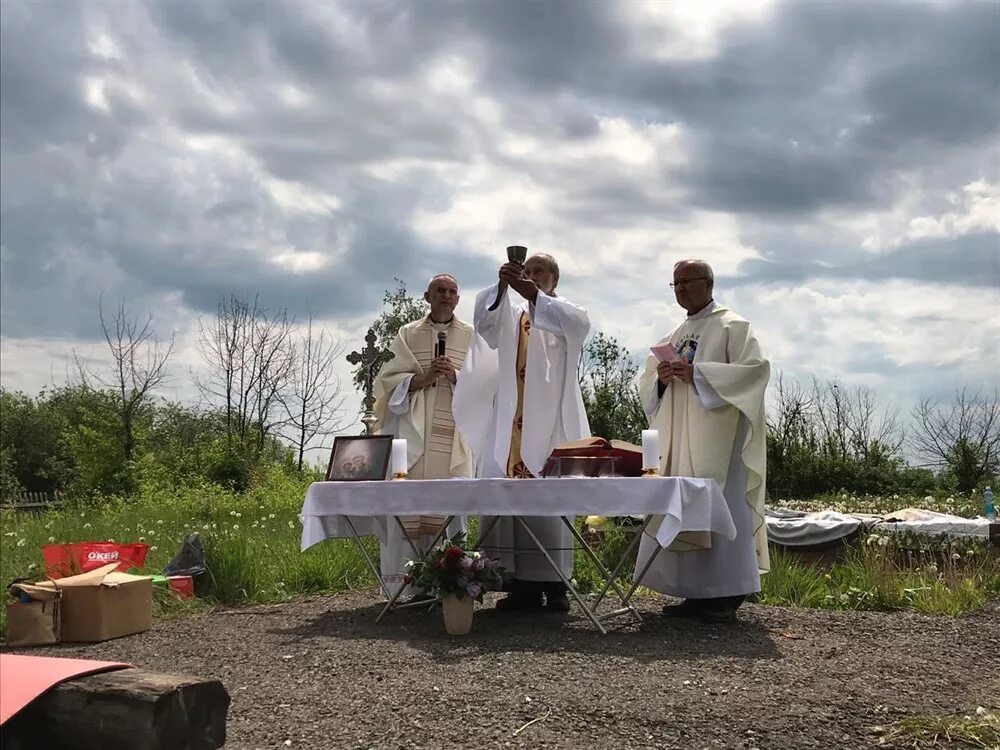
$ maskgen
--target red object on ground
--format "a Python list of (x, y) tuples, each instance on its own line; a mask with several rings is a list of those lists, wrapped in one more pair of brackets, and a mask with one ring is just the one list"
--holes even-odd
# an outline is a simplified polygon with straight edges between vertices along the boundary
[(194, 585), (192, 576), (169, 576), (168, 581), (169, 587), (178, 594), (181, 598), (194, 598)]
[(42, 657), (7, 654), (0, 654), (0, 724), (4, 723), (40, 696), (60, 683), (87, 675), (134, 667), (130, 664), (77, 659)]
[(143, 543), (87, 542), (78, 542), (69, 544), (53, 545), (46, 545), (43, 549), (46, 576), (53, 578), (61, 578), (89, 571), (114, 562), (119, 563), (116, 571), (125, 572), (132, 568), (140, 568), (144, 566), (149, 547)]

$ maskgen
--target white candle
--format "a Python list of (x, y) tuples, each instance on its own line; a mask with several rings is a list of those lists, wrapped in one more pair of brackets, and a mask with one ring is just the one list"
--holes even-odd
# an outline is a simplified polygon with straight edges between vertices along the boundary
[(659, 434), (657, 430), (642, 430), (642, 461), (644, 470), (653, 469), (659, 470), (660, 461)]
[(406, 474), (408, 471), (408, 464), (407, 443), (406, 439), (393, 439), (392, 443), (391, 462), (391, 469), (393, 474)]

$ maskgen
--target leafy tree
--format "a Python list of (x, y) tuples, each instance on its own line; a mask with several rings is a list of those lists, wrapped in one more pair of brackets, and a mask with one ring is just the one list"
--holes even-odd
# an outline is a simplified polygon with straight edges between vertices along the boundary
[[(386, 290), (383, 297), (383, 309), (371, 326), (376, 338), (375, 346), (378, 351), (383, 353), (388, 351), (393, 340), (401, 327), (426, 315), (429, 310), (429, 304), (421, 297), (415, 297), (407, 293), (406, 283), (396, 277), (396, 289)], [(353, 379), (355, 386), (362, 391), (364, 386), (364, 368), (360, 364), (354, 369)]]
[(18, 489), (35, 492), (50, 492), (67, 486), (72, 478), (73, 460), (62, 440), (67, 423), (54, 402), (44, 392), (36, 401), (23, 393), (0, 389), (0, 448), (4, 455), (4, 472), (9, 475), (6, 485), (8, 493), (15, 484)]
[(641, 430), (646, 426), (646, 418), (639, 394), (637, 382), (639, 364), (636, 358), (613, 337), (599, 332), (587, 341), (584, 348), (580, 370), (580, 381), (583, 398), (592, 434), (609, 439), (618, 439), (637, 444), (641, 441)]

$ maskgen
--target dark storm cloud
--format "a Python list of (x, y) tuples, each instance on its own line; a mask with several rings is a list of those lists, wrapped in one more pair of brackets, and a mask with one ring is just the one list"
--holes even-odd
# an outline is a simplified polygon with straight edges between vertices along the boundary
[(1000, 235), (992, 232), (981, 232), (948, 239), (924, 239), (903, 246), (895, 250), (847, 264), (832, 265), (809, 261), (797, 263), (788, 261), (750, 260), (741, 265), (739, 278), (741, 282), (773, 283), (804, 282), (819, 279), (840, 279), (859, 282), (904, 279), (933, 284), (950, 284), (996, 288), (1000, 285)]
[[(765, 22), (730, 26), (720, 37), (716, 54), (696, 60), (652, 60), (637, 52), (650, 30), (628, 20), (625, 5), (606, 2), (395, 3), (234, 2), (4, 3), (0, 25), (0, 87), (3, 119), (0, 212), (4, 336), (94, 335), (96, 300), (102, 294), (154, 299), (179, 298), (192, 311), (211, 311), (228, 292), (260, 293), (265, 304), (337, 317), (371, 314), (394, 277), (422, 279), (444, 269), (460, 277), (466, 292), (491, 282), (495, 272), (463, 248), (429, 243), (411, 228), (415, 214), (445, 211), (460, 190), (431, 170), (410, 169), (393, 178), (374, 178), (371, 165), (395, 158), (469, 167), (483, 161), (523, 176), (555, 196), (552, 223), (597, 229), (686, 216), (699, 209), (738, 214), (745, 234), (785, 238), (760, 245), (767, 263), (744, 267), (747, 278), (907, 278), (981, 284), (995, 234), (918, 244), (870, 261), (847, 231), (828, 244), (800, 228), (819, 212), (870, 210), (892, 203), (901, 187), (894, 176), (937, 164), (942, 190), (953, 190), (981, 175), (949, 170), (952, 160), (995, 150), (999, 8), (995, 4), (779, 3)], [(499, 149), (497, 135), (464, 109), (465, 95), (445, 96), (427, 87), (427, 71), (453, 56), (469, 61), (472, 90), (492, 97), (502, 132), (583, 146), (600, 134), (600, 118), (676, 124), (685, 132), (685, 165), (638, 178), (613, 160), (561, 164), (514, 156)], [(296, 211), (274, 199), (268, 179), (288, 180), (337, 199), (330, 211)], [(334, 260), (321, 269), (297, 274), (272, 262), (273, 255), (298, 251), (323, 254)], [(86, 103), (87, 78), (106, 79), (103, 108)], [(91, 49), (95, 33), (112, 36), (120, 54), (104, 55)], [(804, 249), (814, 248), (825, 264), (795, 267), (789, 260)], [(220, 144), (191, 152), (186, 139), (209, 136)]]

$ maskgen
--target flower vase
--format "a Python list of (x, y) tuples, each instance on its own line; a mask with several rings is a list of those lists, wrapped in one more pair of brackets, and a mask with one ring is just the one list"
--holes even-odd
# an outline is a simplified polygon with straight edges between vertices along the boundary
[(472, 625), (474, 609), (474, 600), (467, 596), (460, 597), (452, 593), (442, 596), (442, 606), (445, 629), (449, 635), (463, 635), (469, 633)]

